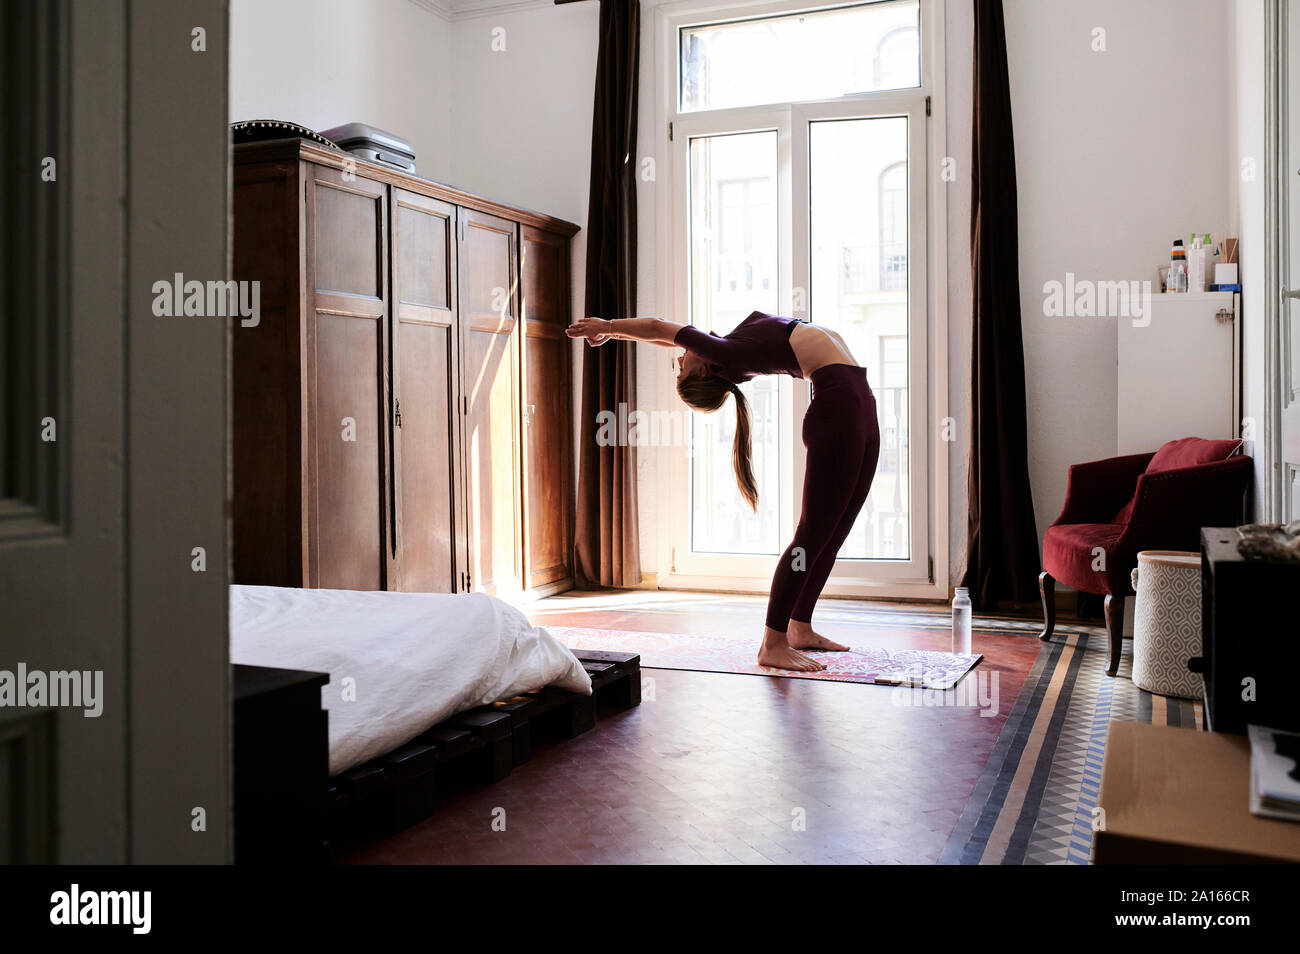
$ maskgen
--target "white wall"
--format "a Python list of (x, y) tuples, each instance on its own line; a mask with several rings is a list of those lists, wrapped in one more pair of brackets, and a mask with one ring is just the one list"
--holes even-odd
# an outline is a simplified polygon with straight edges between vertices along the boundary
[(427, 178), (446, 179), (453, 147), (447, 131), (451, 98), (450, 48), (451, 24), (408, 0), (231, 0), (230, 120), (277, 119), (295, 122), (319, 131), (350, 121), (365, 122), (407, 138), (415, 148), (418, 173)]
[[(1225, 230), (1229, 220), (1228, 182), (1231, 144), (1225, 125), (1228, 77), (1224, 46), (1228, 7), (1219, 0), (1088, 0), (1006, 0), (1005, 11), (1017, 165), (1022, 322), (1025, 343), (1031, 483), (1040, 535), (1061, 510), (1069, 465), (1116, 453), (1117, 379), (1117, 326), (1114, 319), (1050, 318), (1043, 316), (1043, 283), (1065, 280), (1067, 271), (1088, 280), (1147, 280), (1167, 257), (1172, 240), (1192, 232)], [(1106, 52), (1092, 52), (1093, 29), (1105, 29)]]
[[(1239, 260), (1242, 286), (1243, 416), (1256, 421), (1256, 434), (1262, 434), (1268, 377), (1264, 352), (1264, 311), (1263, 257), (1265, 203), (1263, 158), (1265, 149), (1264, 134), (1265, 70), (1264, 13), (1262, 0), (1235, 0), (1228, 15), (1227, 50), (1230, 71), (1230, 120), (1225, 126), (1233, 152), (1233, 161), (1226, 174), (1230, 192), (1230, 233), (1240, 237)], [(1255, 468), (1254, 519), (1260, 518), (1264, 473), (1259, 467)], [(1243, 160), (1253, 163), (1254, 178), (1242, 178)], [(1245, 451), (1258, 459), (1254, 441), (1248, 443)]]
[[(450, 110), (451, 136), (455, 145), (447, 176), (458, 187), (585, 225), (588, 197), (593, 94), (598, 42), (598, 4), (576, 3), (557, 7), (530, 8), (457, 20), (453, 25), (454, 94)], [(494, 33), (498, 41), (505, 49), (493, 49)]]

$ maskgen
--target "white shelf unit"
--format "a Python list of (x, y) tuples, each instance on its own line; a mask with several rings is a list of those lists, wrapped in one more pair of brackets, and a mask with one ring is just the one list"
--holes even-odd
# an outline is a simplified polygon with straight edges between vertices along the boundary
[(1120, 455), (1153, 451), (1168, 440), (1191, 436), (1209, 439), (1228, 439), (1240, 436), (1240, 295), (1236, 292), (1152, 294), (1149, 323), (1136, 325), (1129, 319), (1120, 320), (1118, 334), (1118, 451)]

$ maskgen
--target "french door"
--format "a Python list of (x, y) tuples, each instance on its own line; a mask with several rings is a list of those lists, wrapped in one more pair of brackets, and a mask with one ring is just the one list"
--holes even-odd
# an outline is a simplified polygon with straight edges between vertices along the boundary
[(1277, 137), (1268, 201), (1273, 235), (1268, 237), (1267, 271), (1278, 270), (1266, 280), (1267, 294), (1276, 297), (1265, 306), (1275, 314), (1268, 316), (1266, 336), (1266, 366), (1268, 371), (1266, 420), (1275, 420), (1277, 426), (1263, 436), (1268, 444), (1260, 458), (1278, 462), (1264, 479), (1269, 492), (1261, 505), (1261, 519), (1285, 523), (1300, 520), (1300, 186), (1300, 123), (1293, 119), (1293, 107), (1300, 102), (1300, 12), (1284, 3), (1267, 7), (1268, 44), (1276, 49), (1271, 64), (1268, 125)]
[[(673, 312), (678, 319), (724, 335), (753, 310), (796, 317), (838, 331), (866, 372), (877, 401), (882, 450), (871, 494), (842, 550), (827, 595), (898, 595), (930, 584), (927, 332), (926, 97), (919, 89), (823, 102), (679, 115), (674, 123), (671, 177)], [(684, 448), (674, 449), (670, 465), (671, 546), (669, 575), (673, 584), (760, 590), (765, 586), (799, 519), (805, 456), (799, 428), (812, 395), (808, 381), (773, 376), (756, 378), (741, 387), (751, 406), (753, 462), (760, 494), (757, 514), (740, 497), (731, 468), (735, 413), (730, 402), (716, 415), (689, 414)], [(666, 391), (671, 396), (671, 362), (665, 360)]]

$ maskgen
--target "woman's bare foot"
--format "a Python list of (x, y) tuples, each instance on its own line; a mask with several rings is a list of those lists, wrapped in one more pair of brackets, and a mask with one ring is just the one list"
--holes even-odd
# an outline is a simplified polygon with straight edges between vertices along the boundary
[(810, 650), (844, 652), (848, 651), (849, 647), (833, 641), (815, 632), (810, 623), (791, 620), (788, 627), (787, 636), (788, 643), (794, 650)]
[(766, 627), (763, 642), (758, 652), (757, 659), (759, 665), (795, 671), (820, 671), (826, 669), (825, 665), (791, 647), (786, 634)]

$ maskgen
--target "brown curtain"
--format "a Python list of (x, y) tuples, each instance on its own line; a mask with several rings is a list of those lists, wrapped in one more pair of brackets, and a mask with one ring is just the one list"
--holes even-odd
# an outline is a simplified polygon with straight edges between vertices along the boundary
[[(635, 317), (636, 304), (636, 152), (639, 52), (639, 0), (601, 0), (598, 60), (595, 85), (586, 258), (585, 315), (608, 318)], [(641, 582), (637, 510), (635, 446), (599, 446), (597, 414), (607, 410), (619, 418), (635, 409), (635, 342), (611, 341), (599, 347), (583, 346), (578, 492), (575, 535), (575, 570), (577, 586), (634, 586)]]
[(976, 608), (991, 609), (1000, 601), (1022, 602), (1036, 599), (1039, 549), (1028, 471), (1025, 376), (1019, 290), (1015, 160), (1002, 0), (974, 0), (974, 36), (971, 240), (973, 291), (972, 405), (972, 444), (969, 481), (969, 543), (965, 580)]

